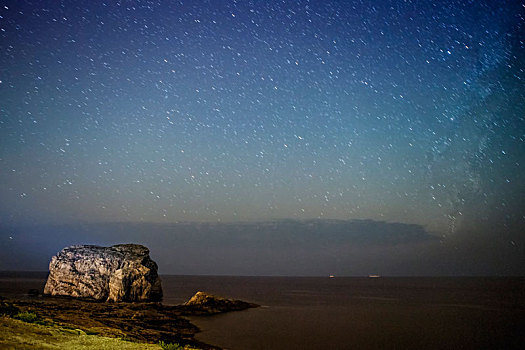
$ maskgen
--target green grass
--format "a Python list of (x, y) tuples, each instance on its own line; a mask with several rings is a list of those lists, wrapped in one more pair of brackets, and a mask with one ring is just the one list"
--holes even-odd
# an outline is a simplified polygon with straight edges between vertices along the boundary
[(177, 343), (166, 343), (162, 341), (159, 342), (160, 347), (164, 350), (184, 350), (184, 347), (180, 345)]
[(159, 342), (160, 347), (164, 350), (199, 350), (199, 349), (188, 346), (181, 345), (177, 343), (166, 343), (162, 341)]
[(38, 321), (40, 321), (40, 318), (35, 313), (31, 312), (20, 312), (15, 315), (11, 316), (15, 319), (17, 319), (27, 323), (35, 323)]
[(159, 344), (150, 344), (126, 342), (119, 339), (86, 334), (85, 332), (63, 328), (58, 326), (45, 326), (35, 323), (29, 323), (0, 315), (0, 349), (48, 350), (55, 349), (98, 350), (161, 350)]

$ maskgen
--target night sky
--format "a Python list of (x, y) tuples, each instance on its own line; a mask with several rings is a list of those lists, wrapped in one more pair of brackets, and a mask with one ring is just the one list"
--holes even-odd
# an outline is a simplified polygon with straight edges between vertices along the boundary
[[(309, 262), (336, 263), (352, 250), (366, 272), (366, 256), (381, 254), (389, 263), (407, 257), (394, 273), (408, 273), (422, 241), (428, 241), (428, 267), (418, 273), (463, 273), (520, 274), (525, 272), (525, 61), (524, 4), (517, 1), (109, 1), (0, 1), (0, 253), (24, 250), (23, 245), (46, 243), (52, 254), (66, 243), (118, 243), (105, 228), (105, 239), (88, 237), (79, 225), (125, 224), (164, 225), (180, 233), (182, 223), (196, 223), (200, 244), (229, 225), (259, 234), (252, 242), (259, 257), (264, 256), (275, 232), (291, 232), (278, 227), (280, 222), (295, 223), (294, 240), (314, 252), (315, 238), (301, 238), (300, 231), (314, 221), (324, 255)], [(415, 243), (411, 240), (395, 251), (376, 250), (378, 235), (370, 244), (332, 239), (333, 247), (352, 247), (332, 251), (321, 244), (327, 223), (347, 223), (352, 233), (356, 222), (420, 230)], [(191, 273), (280, 273), (279, 266), (242, 271), (219, 259)], [(70, 227), (70, 239), (50, 238), (49, 227)], [(132, 237), (153, 247), (162, 245), (146, 231)], [(0, 270), (21, 266), (14, 256), (0, 259)], [(226, 254), (246, 244), (229, 237), (227, 250), (214, 250)], [(259, 229), (255, 222), (273, 222), (273, 229)], [(315, 273), (305, 267), (289, 273)], [(445, 267), (437, 268), (434, 262), (448, 259)], [(284, 255), (294, 256), (294, 244)], [(340, 270), (348, 275), (362, 270)]]

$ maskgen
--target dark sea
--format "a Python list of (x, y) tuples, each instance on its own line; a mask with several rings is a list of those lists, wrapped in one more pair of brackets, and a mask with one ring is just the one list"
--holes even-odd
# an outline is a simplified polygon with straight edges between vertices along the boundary
[[(260, 308), (208, 317), (191, 317), (192, 322), (203, 331), (196, 336), (199, 340), (231, 350), (269, 349), (525, 349), (525, 278), (453, 277), (383, 277), (379, 278), (337, 277), (237, 277), (215, 276), (175, 276), (163, 275), (162, 280), (166, 304), (178, 304), (188, 300), (196, 291), (204, 291), (225, 297), (239, 299), (260, 304)], [(0, 272), (0, 296), (22, 296), (31, 288), (43, 289), (47, 273), (29, 272)]]

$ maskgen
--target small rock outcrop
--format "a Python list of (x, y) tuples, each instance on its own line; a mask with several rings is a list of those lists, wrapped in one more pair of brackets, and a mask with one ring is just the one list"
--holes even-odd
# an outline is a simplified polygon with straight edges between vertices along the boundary
[(192, 314), (214, 314), (232, 311), (238, 311), (250, 308), (258, 307), (259, 305), (238, 300), (224, 298), (205, 293), (206, 292), (199, 291), (188, 301), (182, 305), (184, 311), (189, 312)]
[(129, 302), (138, 301), (156, 301), (161, 300), (162, 296), (161, 282), (157, 272), (157, 265), (149, 256), (149, 249), (141, 245), (133, 244), (122, 244), (109, 247), (103, 247), (91, 245), (78, 245), (65, 248), (51, 259), (49, 266), (49, 275), (44, 290), (44, 294), (56, 296), (66, 296), (116, 302), (123, 301)]

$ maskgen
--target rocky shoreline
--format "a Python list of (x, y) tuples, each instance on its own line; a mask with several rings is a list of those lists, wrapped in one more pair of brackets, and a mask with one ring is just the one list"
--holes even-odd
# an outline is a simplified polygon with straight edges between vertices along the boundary
[[(116, 338), (132, 342), (168, 345), (161, 348), (219, 349), (218, 347), (200, 342), (195, 339), (195, 335), (200, 329), (183, 316), (202, 316), (247, 309), (258, 305), (237, 300), (223, 298), (202, 292), (198, 292), (186, 303), (179, 305), (165, 305), (160, 302), (163, 293), (160, 279), (157, 272), (157, 264), (149, 257), (149, 248), (136, 244), (119, 244), (108, 247), (89, 245), (77, 245), (64, 248), (51, 259), (47, 280), (42, 295), (39, 289), (31, 289), (25, 298), (11, 299), (0, 299), (1, 328), (22, 337), (23, 331), (17, 331), (17, 320), (62, 330), (67, 329), (78, 331), (80, 335)], [(4, 340), (0, 333), (0, 346)], [(19, 323), (20, 329), (28, 326)]]
[(134, 342), (156, 344), (160, 342), (169, 343), (174, 343), (204, 350), (221, 348), (197, 341), (194, 336), (201, 330), (183, 316), (210, 315), (232, 311), (237, 311), (259, 306), (258, 305), (214, 296), (199, 291), (191, 300), (184, 304), (171, 306), (156, 302), (112, 303), (66, 297), (36, 296), (18, 299), (3, 299), (0, 314), (13, 314), (24, 312), (35, 314), (42, 324), (57, 325), (68, 328), (81, 330), (87, 334), (124, 339)]

